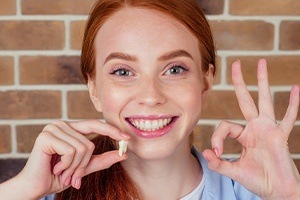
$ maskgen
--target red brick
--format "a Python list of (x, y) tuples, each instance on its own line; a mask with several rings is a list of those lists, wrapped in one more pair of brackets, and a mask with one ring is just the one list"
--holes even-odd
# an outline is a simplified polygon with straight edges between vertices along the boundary
[(223, 13), (224, 5), (224, 0), (197, 0), (197, 1), (201, 7), (205, 14), (210, 15), (216, 15), (221, 14)]
[(72, 21), (70, 25), (70, 45), (71, 49), (80, 50), (82, 46), (82, 43), (84, 32), (86, 21)]
[(193, 131), (192, 136), (193, 143), (197, 148), (200, 151), (202, 151), (206, 149), (211, 149), (211, 136), (214, 130), (214, 126), (204, 125), (197, 125)]
[[(214, 127), (213, 126), (203, 125), (197, 125), (193, 132), (193, 136), (194, 144), (200, 152), (206, 149), (210, 149), (212, 148), (211, 143), (211, 138), (214, 131)], [(240, 154), (242, 151), (242, 146), (235, 140), (230, 138), (226, 138), (224, 142), (224, 145), (223, 154)]]
[(267, 0), (261, 0), (258, 2), (260, 3), (247, 0), (230, 0), (230, 14), (237, 15), (299, 15), (300, 13), (300, 1), (298, 0), (271, 0), (273, 1)]
[(17, 151), (21, 153), (29, 153), (31, 152), (36, 139), (39, 134), (43, 129), (45, 125), (22, 125), (16, 127), (17, 137)]
[(274, 37), (274, 27), (272, 24), (262, 21), (248, 21), (212, 21), (210, 22), (216, 43), (217, 49), (222, 50), (269, 50), (273, 49)]
[(20, 83), (23, 84), (80, 84), (84, 83), (81, 73), (80, 68), (80, 58), (77, 56), (24, 56), (20, 58)]
[(1, 50), (61, 50), (64, 46), (64, 42), (65, 38), (64, 37), (65, 33), (64, 32), (64, 23), (61, 21), (0, 21), (0, 44)]
[[(263, 58), (266, 58), (268, 67), (268, 73), (270, 85), (291, 85), (300, 84), (300, 77), (299, 79), (300, 71), (300, 56), (266, 56)], [(237, 56), (233, 57), (227, 57), (227, 82), (232, 84), (231, 75), (232, 72), (231, 67), (232, 63), (236, 60), (240, 58), (242, 65), (243, 76), (246, 83), (250, 85), (257, 85), (257, 66), (258, 60), (263, 57), (257, 56)]]
[(94, 107), (90, 99), (89, 95), (87, 91), (69, 91), (67, 95), (68, 109), (68, 117), (72, 119), (88, 119), (99, 118), (103, 118), (103, 117), (102, 113), (98, 113)]
[[(285, 114), (289, 103), (289, 99), (290, 93), (288, 92), (276, 92), (274, 96), (275, 96), (274, 103), (275, 113), (276, 119), (281, 120), (282, 120)], [(300, 106), (299, 106), (297, 118), (297, 120), (300, 120)]]
[(213, 85), (217, 85), (221, 83), (221, 73), (223, 66), (221, 66), (221, 63), (220, 58), (221, 57), (217, 56), (216, 63), (216, 74), (214, 78)]
[(11, 144), (11, 129), (9, 125), (0, 125), (0, 153), (10, 153), (12, 149)]
[(0, 13), (0, 15), (11, 15), (16, 14), (16, 0), (1, 0)]
[(47, 15), (68, 14), (88, 14), (91, 8), (95, 1), (96, 0), (61, 0), (58, 2), (54, 2), (51, 0), (42, 0), (44, 1), (36, 0), (22, 0), (22, 13), (26, 15), (26, 14), (35, 15)]
[(299, 146), (300, 140), (300, 126), (294, 126), (294, 127), (289, 137), (288, 143), (289, 147), (291, 153), (296, 153), (300, 154), (300, 144)]
[(61, 93), (58, 91), (6, 91), (4, 92), (0, 92), (0, 119), (26, 119), (33, 118), (37, 119), (42, 118), (61, 118)]
[[(282, 21), (280, 25), (280, 41), (279, 48), (282, 50), (300, 50), (300, 39), (299, 35), (300, 29), (300, 21)], [(300, 10), (299, 7), (298, 10)], [(298, 1), (299, 2), (300, 4), (300, 1)]]
[[(203, 108), (202, 119), (232, 119), (244, 119), (244, 118), (238, 104), (235, 93), (234, 91), (218, 91), (214, 90), (216, 91), (212, 91), (210, 96), (207, 100), (206, 106)], [(252, 92), (249, 94), (251, 94), (255, 102), (257, 102), (257, 92)]]
[(10, 85), (14, 84), (14, 62), (13, 57), (0, 56), (0, 85)]

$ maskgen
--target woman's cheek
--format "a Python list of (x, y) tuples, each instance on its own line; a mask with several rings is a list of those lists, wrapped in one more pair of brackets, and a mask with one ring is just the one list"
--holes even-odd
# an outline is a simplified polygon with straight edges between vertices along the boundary
[(107, 84), (103, 84), (103, 86), (100, 91), (102, 102), (103, 115), (115, 115), (120, 113), (122, 109), (125, 105), (126, 100), (131, 93), (128, 90), (128, 89), (116, 84), (110, 83), (111, 84), (105, 83)]

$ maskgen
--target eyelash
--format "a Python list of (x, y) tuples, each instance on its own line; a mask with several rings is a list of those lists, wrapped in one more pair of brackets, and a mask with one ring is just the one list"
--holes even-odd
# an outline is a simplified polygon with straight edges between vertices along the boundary
[[(168, 75), (172, 75), (177, 76), (190, 70), (189, 69), (188, 67), (181, 64), (179, 64), (175, 63), (171, 65), (164, 73), (164, 74)], [(123, 76), (123, 77), (127, 76), (132, 76), (134, 75), (132, 71), (132, 70), (129, 69), (123, 66), (118, 66), (116, 67), (110, 71), (111, 76), (112, 75)], [(168, 71), (172, 69), (176, 68), (178, 68), (176, 67), (181, 68), (179, 69), (183, 71), (175, 74), (170, 74), (172, 73), (167, 74)], [(122, 71), (126, 73), (125, 75), (124, 73), (121, 75), (116, 73)], [(129, 72), (129, 75), (128, 74)]]
[(170, 70), (178, 67), (179, 68), (181, 69), (179, 70), (184, 70), (178, 74), (166, 74), (169, 75), (173, 75), (177, 76), (190, 70), (189, 69), (188, 67), (181, 64), (177, 64), (175, 63), (171, 65), (172, 66), (168, 68), (164, 74), (165, 74)]
[[(133, 72), (129, 69), (128, 69), (125, 67), (122, 66), (118, 66), (116, 67), (110, 71), (111, 76), (112, 75), (123, 76), (132, 76), (133, 74)], [(119, 73), (119, 75), (116, 73), (121, 71), (125, 71), (127, 73), (131, 73), (131, 75), (120, 75)]]

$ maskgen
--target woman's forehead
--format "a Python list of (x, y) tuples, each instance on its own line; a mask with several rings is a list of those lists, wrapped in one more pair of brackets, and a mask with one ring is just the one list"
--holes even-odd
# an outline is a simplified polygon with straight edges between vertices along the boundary
[(148, 54), (150, 50), (159, 52), (162, 51), (168, 51), (171, 49), (184, 49), (199, 54), (198, 39), (180, 22), (174, 18), (168, 15), (158, 11), (148, 9), (136, 8), (125, 8), (112, 15), (103, 25), (98, 31), (95, 42), (96, 52), (100, 53), (119, 51), (129, 51), (136, 52), (147, 51)]

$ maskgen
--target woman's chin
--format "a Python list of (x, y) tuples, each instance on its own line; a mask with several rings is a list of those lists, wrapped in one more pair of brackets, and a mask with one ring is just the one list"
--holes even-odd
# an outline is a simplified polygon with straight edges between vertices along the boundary
[(149, 142), (146, 144), (133, 144), (129, 144), (127, 153), (128, 155), (128, 159), (134, 159), (146, 161), (152, 161), (167, 160), (173, 156), (177, 156), (176, 153), (177, 152), (176, 147), (178, 145), (166, 144), (165, 142), (161, 142), (153, 141), (154, 142)]

